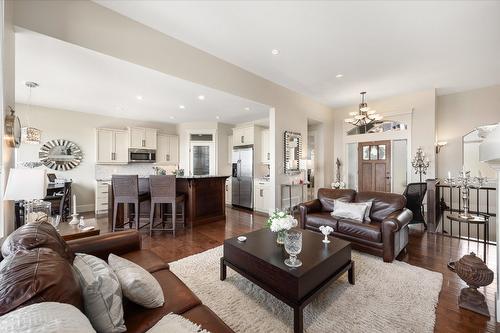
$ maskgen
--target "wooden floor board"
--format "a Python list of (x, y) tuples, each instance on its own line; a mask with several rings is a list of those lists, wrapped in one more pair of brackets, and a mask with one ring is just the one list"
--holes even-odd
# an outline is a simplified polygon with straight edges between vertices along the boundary
[[(495, 325), (494, 316), (496, 279), (490, 286), (480, 289), (486, 297), (492, 318), (488, 320), (487, 318), (478, 314), (459, 308), (457, 300), (461, 289), (467, 285), (454, 273), (447, 269), (447, 262), (451, 259), (455, 260), (472, 251), (482, 257), (482, 245), (472, 241), (469, 242), (426, 232), (418, 226), (410, 230), (408, 253), (402, 260), (416, 266), (443, 273), (443, 286), (439, 298), (436, 314), (435, 332), (472, 332), (476, 333), (500, 331), (500, 326)], [(221, 245), (225, 239), (259, 229), (265, 226), (266, 217), (260, 214), (228, 208), (226, 212), (226, 221), (218, 221), (205, 225), (178, 231), (175, 238), (169, 232), (154, 232), (151, 238), (146, 230), (141, 231), (144, 248), (149, 248), (167, 262), (171, 262)], [(487, 262), (490, 269), (496, 271), (496, 246), (488, 246)], [(110, 230), (106, 217), (97, 218), (102, 233)], [(93, 217), (88, 213), (86, 217)], [(425, 288), (425, 280), (422, 287)]]

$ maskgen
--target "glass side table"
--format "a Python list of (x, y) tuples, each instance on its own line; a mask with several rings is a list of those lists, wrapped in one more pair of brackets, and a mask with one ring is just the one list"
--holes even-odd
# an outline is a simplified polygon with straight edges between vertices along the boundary
[[(467, 218), (460, 216), (460, 212), (452, 212), (454, 213), (449, 213), (445, 216), (452, 222), (450, 223), (457, 222), (460, 224), (463, 223), (467, 223), (468, 231), (467, 238), (463, 237), (459, 235), (458, 239), (470, 240), (470, 225), (476, 225), (477, 229), (477, 240), (479, 243), (479, 226), (483, 224), (483, 260), (486, 264), (486, 259), (487, 247), (489, 239), (489, 215), (485, 214), (472, 215)], [(455, 271), (455, 261), (449, 261), (447, 265), (450, 270)]]

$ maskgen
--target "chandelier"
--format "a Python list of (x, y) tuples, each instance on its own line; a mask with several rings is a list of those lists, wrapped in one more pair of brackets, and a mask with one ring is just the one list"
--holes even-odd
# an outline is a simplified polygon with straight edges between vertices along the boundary
[(34, 127), (30, 126), (29, 121), (29, 113), (31, 113), (32, 107), (31, 108), (32, 100), (32, 89), (38, 87), (38, 83), (30, 81), (25, 82), (25, 84), (29, 89), (28, 103), (28, 107), (27, 120), (28, 126), (22, 127), (21, 130), (21, 137), (23, 143), (32, 144), (40, 144), (41, 140), (41, 130)]
[(365, 99), (366, 92), (361, 92), (361, 102), (359, 105), (359, 112), (350, 112), (349, 115), (353, 118), (348, 118), (344, 120), (345, 122), (359, 127), (368, 125), (369, 124), (379, 123), (383, 118), (381, 115), (377, 114), (375, 110), (371, 110), (368, 106)]

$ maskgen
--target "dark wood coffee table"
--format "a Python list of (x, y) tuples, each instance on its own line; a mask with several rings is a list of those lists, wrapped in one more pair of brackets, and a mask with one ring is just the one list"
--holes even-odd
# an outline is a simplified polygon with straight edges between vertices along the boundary
[(262, 288), (294, 309), (294, 332), (303, 332), (303, 309), (321, 292), (348, 270), (348, 279), (351, 284), (355, 284), (354, 263), (351, 259), (351, 243), (335, 238), (330, 238), (331, 243), (327, 244), (322, 243), (323, 235), (307, 230), (300, 230), (303, 234), (303, 248), (298, 257), (303, 263), (301, 267), (295, 268), (290, 268), (284, 264), (284, 260), (289, 257), (284, 248), (276, 243), (276, 235), (267, 229), (262, 229), (244, 235), (248, 238), (245, 242), (240, 242), (235, 238), (225, 240), (223, 249), (224, 253), (221, 259), (220, 278), (223, 282), (226, 277), (226, 266), (228, 266), (246, 278)]

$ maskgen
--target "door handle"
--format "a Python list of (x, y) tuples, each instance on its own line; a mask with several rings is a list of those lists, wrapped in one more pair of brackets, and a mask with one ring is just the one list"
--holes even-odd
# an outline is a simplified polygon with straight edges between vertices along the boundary
[(263, 197), (263, 189), (260, 189), (260, 197)]
[(270, 153), (267, 153), (267, 159), (269, 162), (270, 158)]
[(170, 156), (168, 153), (166, 156), (166, 160), (169, 161), (170, 161)]
[(142, 143), (142, 147), (145, 147), (145, 141), (143, 138)]
[(244, 136), (241, 136), (241, 143), (244, 143)]

